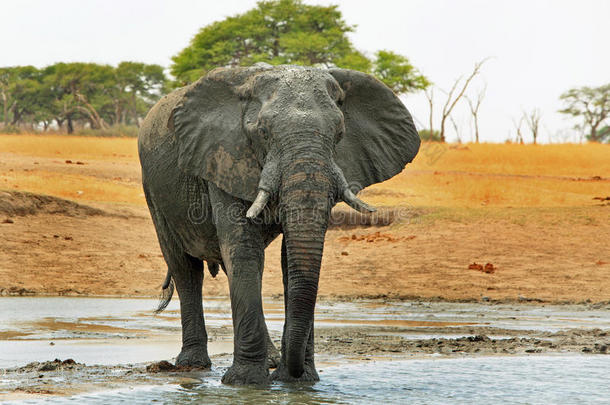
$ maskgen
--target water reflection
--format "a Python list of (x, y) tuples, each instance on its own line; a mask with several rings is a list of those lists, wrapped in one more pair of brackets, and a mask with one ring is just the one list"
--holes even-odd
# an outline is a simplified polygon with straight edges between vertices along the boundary
[(149, 403), (184, 404), (196, 403), (217, 404), (240, 403), (296, 404), (389, 403), (431, 404), (462, 403), (544, 404), (553, 403), (606, 403), (610, 397), (610, 386), (607, 382), (610, 364), (606, 356), (575, 356), (497, 357), (447, 359), (428, 359), (404, 361), (359, 363), (323, 368), (322, 381), (310, 386), (284, 384), (274, 384), (269, 387), (232, 387), (223, 385), (218, 381), (223, 370), (212, 371), (201, 383), (131, 388), (63, 398), (39, 399), (14, 403), (86, 403), (97, 404), (121, 402), (139, 404)]

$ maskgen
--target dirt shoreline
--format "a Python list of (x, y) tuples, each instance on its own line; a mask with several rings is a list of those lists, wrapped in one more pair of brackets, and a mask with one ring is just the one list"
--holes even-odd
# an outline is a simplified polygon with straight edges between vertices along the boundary
[[(483, 303), (491, 305), (516, 304), (528, 304), (533, 306), (556, 305), (584, 305), (591, 309), (610, 309), (610, 300), (601, 301), (583, 300), (562, 300), (558, 301), (535, 298), (531, 298), (479, 299), (472, 298), (454, 299), (450, 299), (439, 296), (435, 297), (427, 297), (395, 294), (385, 295), (368, 295), (364, 294), (356, 295), (344, 295), (340, 296), (318, 294), (317, 301), (338, 302), (351, 302), (357, 300), (381, 300), (388, 302), (451, 303)], [(32, 291), (25, 291), (0, 289), (0, 297), (60, 297), (83, 298), (104, 298), (111, 299), (116, 298), (145, 299), (158, 298), (160, 295), (106, 295), (84, 294), (69, 292), (56, 294), (40, 293)], [(279, 294), (266, 295), (262, 294), (264, 298), (278, 299), (279, 300), (283, 299), (283, 295)], [(228, 299), (229, 295), (214, 295), (214, 298)], [(179, 299), (177, 296), (173, 299)]]

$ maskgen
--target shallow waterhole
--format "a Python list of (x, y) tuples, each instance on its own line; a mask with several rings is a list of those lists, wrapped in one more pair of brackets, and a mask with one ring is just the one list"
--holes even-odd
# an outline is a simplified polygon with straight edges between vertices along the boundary
[[(606, 388), (602, 381), (610, 372), (610, 359), (602, 355), (578, 355), (508, 356), (476, 357), (460, 353), (450, 359), (437, 355), (414, 355), (399, 353), (365, 358), (358, 350), (351, 355), (321, 354), (318, 364), (322, 381), (312, 386), (294, 386), (277, 384), (261, 389), (225, 387), (218, 381), (229, 363), (232, 350), (232, 332), (229, 301), (225, 297), (204, 300), (210, 344), (210, 356), (221, 356), (212, 371), (184, 379), (183, 385), (167, 379), (158, 384), (141, 383), (116, 389), (90, 393), (61, 397), (53, 396), (52, 401), (99, 403), (122, 401), (133, 403), (187, 403), (205, 400), (209, 403), (239, 402), (302, 403), (365, 403), (373, 401), (428, 403), (499, 401), (505, 403), (538, 403), (583, 401), (590, 403), (597, 401)], [(165, 313), (153, 316), (156, 299), (136, 299), (51, 297), (1, 297), (0, 305), (0, 369), (21, 366), (34, 361), (72, 358), (79, 363), (107, 365), (140, 364), (173, 359), (181, 345), (179, 303), (174, 299)], [(573, 328), (610, 330), (610, 311), (589, 309), (582, 306), (491, 305), (487, 304), (408, 302), (368, 300), (348, 301), (322, 301), (317, 304), (316, 320), (317, 330), (334, 332), (334, 336), (349, 342), (351, 332), (394, 339), (454, 339), (472, 336), (474, 328), (482, 329), (489, 338), (502, 339)], [(276, 300), (264, 300), (270, 334), (277, 341), (281, 335), (283, 320), (282, 302)], [(107, 373), (107, 378), (121, 379), (117, 370), (101, 367), (100, 373)], [(69, 376), (49, 381), (61, 387)], [(45, 402), (44, 394), (35, 398), (29, 395), (27, 401)], [(88, 381), (76, 382), (82, 392)]]
[(321, 381), (313, 385), (274, 384), (264, 387), (230, 387), (219, 383), (221, 370), (213, 371), (199, 381), (187, 381), (181, 384), (150, 385), (120, 388), (64, 397), (38, 397), (20, 401), (10, 401), (6, 403), (75, 403), (100, 404), (122, 402), (133, 404), (163, 403), (180, 404), (200, 403), (213, 404), (239, 403), (304, 404), (333, 404), (402, 403), (419, 404), (472, 403), (537, 404), (560, 403), (605, 403), (610, 396), (610, 387), (607, 383), (608, 362), (605, 356), (576, 356), (513, 357), (496, 357), (449, 359), (423, 359), (404, 361), (376, 361), (325, 367), (321, 369)]

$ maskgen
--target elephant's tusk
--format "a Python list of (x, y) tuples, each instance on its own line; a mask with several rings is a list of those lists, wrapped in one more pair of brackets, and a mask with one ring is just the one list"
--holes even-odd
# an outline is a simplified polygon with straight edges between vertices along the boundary
[(358, 198), (350, 189), (344, 174), (340, 167), (333, 161), (333, 168), (337, 182), (338, 182), (339, 194), (343, 200), (345, 202), (352, 208), (362, 213), (368, 213), (375, 212), (377, 209), (369, 205)]
[(375, 212), (377, 209), (369, 205), (361, 200), (348, 188), (346, 188), (343, 194), (343, 199), (349, 206), (358, 211), (362, 213), (368, 213)]
[(246, 217), (250, 219), (256, 218), (262, 211), (266, 205), (268, 201), (270, 196), (269, 192), (259, 188), (259, 191), (253, 203), (246, 213)]

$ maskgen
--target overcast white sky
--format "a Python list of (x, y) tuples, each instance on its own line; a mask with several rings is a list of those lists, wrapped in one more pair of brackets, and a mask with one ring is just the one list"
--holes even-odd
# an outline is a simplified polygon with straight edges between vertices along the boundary
[[(309, 4), (338, 4), (347, 22), (358, 26), (351, 37), (355, 46), (371, 56), (377, 49), (388, 49), (405, 55), (440, 88), (449, 89), (454, 79), (470, 71), (475, 61), (489, 56), (494, 57), (484, 65), (483, 73), (470, 90), (472, 95), (487, 82), (487, 95), (481, 108), (481, 138), (485, 141), (503, 141), (514, 134), (512, 119), (521, 115), (521, 111), (539, 107), (543, 114), (542, 141), (547, 141), (559, 131), (569, 128), (575, 123), (556, 112), (561, 106), (558, 97), (564, 91), (575, 86), (598, 86), (610, 82), (610, 1), (604, 0), (443, 0), (304, 0)], [(127, 59), (170, 66), (171, 57), (187, 45), (191, 37), (204, 25), (247, 10), (255, 6), (256, 0), (197, 1), (193, 0), (1, 0), (3, 17), (0, 26), (0, 66), (32, 64), (39, 67), (61, 61), (85, 61), (114, 64)], [(420, 125), (428, 126), (428, 106), (423, 94), (404, 96), (404, 101)], [(465, 102), (453, 114), (464, 142), (472, 138), (471, 120)], [(442, 94), (437, 91), (439, 112)], [(441, 122), (437, 115), (435, 127)], [(450, 130), (450, 139), (456, 136)]]

